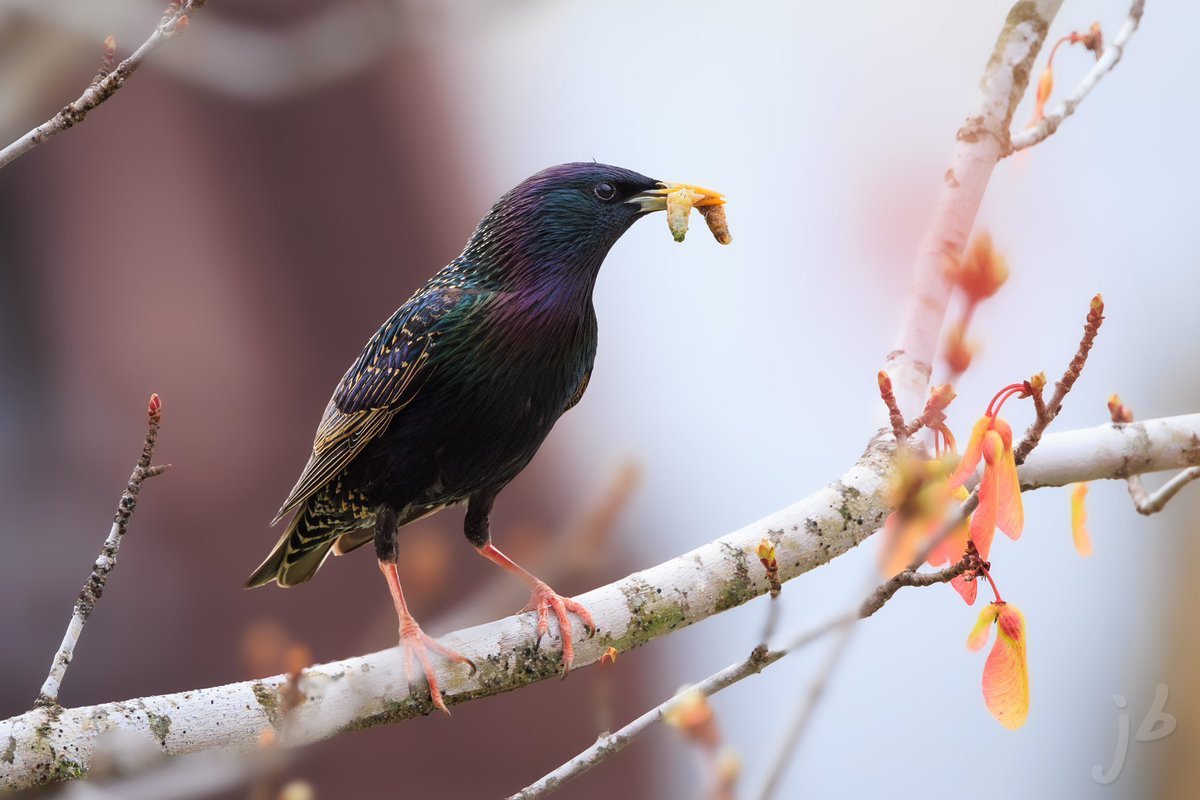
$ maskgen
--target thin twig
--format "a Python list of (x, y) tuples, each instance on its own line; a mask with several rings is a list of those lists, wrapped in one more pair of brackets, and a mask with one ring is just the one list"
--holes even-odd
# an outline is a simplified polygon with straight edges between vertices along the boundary
[[(593, 745), (555, 770), (513, 795), (507, 800), (529, 800), (547, 795), (568, 781), (584, 773), (625, 747), (656, 723), (664, 719), (680, 700), (681, 693), (649, 710), (616, 732), (600, 736)], [(786, 651), (764, 651), (756, 648), (749, 657), (710, 676), (691, 688), (708, 697), (758, 672), (786, 655)]]
[(1104, 303), (1101, 295), (1097, 294), (1092, 298), (1082, 337), (1076, 353), (1059, 380), (1055, 385), (1055, 390), (1050, 400), (1044, 407), (1044, 413), (1039, 413), (1026, 432), (1022, 440), (1014, 452), (1015, 463), (1020, 466), (1037, 445), (1046, 428), (1060, 412), (1062, 403), (1081, 373), (1103, 320)]
[(103, 592), (109, 575), (115, 567), (118, 552), (137, 502), (138, 495), (145, 479), (162, 473), (167, 466), (150, 466), (161, 422), (161, 402), (157, 394), (152, 394), (148, 407), (148, 426), (141, 455), (131, 474), (125, 490), (119, 501), (112, 526), (90, 575), (79, 593), (69, 624), (35, 704), (39, 706), (57, 706), (60, 687), (83, 629)]
[(1013, 137), (1006, 156), (1040, 143), (1054, 133), (1066, 118), (1072, 115), (1083, 100), (1107, 73), (1111, 71), (1122, 58), (1125, 46), (1139, 26), (1144, 10), (1145, 0), (1133, 0), (1127, 19), (1115, 38), (1106, 47), (1103, 54), (1068, 97), (1036, 125)]
[[(755, 648), (747, 658), (711, 675), (692, 687), (708, 697), (758, 672), (786, 656), (836, 631), (849, 631), (855, 621), (872, 615), (891, 599), (902, 586), (926, 586), (950, 581), (968, 567), (965, 559), (952, 567), (933, 573), (910, 574), (906, 571), (876, 588), (856, 612), (848, 612), (828, 620), (817, 627), (793, 636), (787, 644), (777, 649), (770, 649), (764, 643)], [(648, 711), (614, 733), (602, 735), (593, 745), (539, 780), (511, 796), (508, 800), (528, 800), (549, 794), (570, 780), (581, 775), (624, 748), (656, 723), (663, 720), (680, 698), (678, 694)], [(834, 648), (834, 653), (844, 647), (848, 636), (845, 632)]]
[(860, 605), (856, 614), (846, 614), (834, 621), (839, 635), (796, 709), (767, 772), (768, 776), (758, 796), (760, 800), (769, 800), (777, 791), (795, 750), (807, 729), (840, 661), (847, 649), (853, 632), (857, 627), (852, 623), (871, 616), (883, 607), (902, 587), (925, 587), (949, 582), (978, 564), (978, 556), (967, 555), (956, 564), (935, 572), (920, 572), (914, 567), (904, 570), (876, 587)]
[(777, 626), (779, 615), (779, 600), (782, 589), (782, 583), (779, 576), (778, 562), (775, 549), (769, 538), (764, 538), (758, 545), (756, 553), (764, 569), (769, 588), (768, 592), (770, 600), (762, 634), (759, 641), (765, 647), (774, 635)]
[(966, 556), (953, 565), (934, 572), (920, 572), (914, 569), (906, 569), (878, 586), (860, 606), (858, 617), (864, 619), (873, 615), (903, 587), (922, 587), (949, 582), (970, 569), (975, 568), (978, 561), (978, 555)]
[(905, 420), (896, 400), (891, 379), (886, 371), (881, 370), (878, 374), (878, 383), (880, 395), (888, 411), (890, 424), (898, 447), (902, 447), (906, 443), (907, 437), (911, 434), (906, 425)]
[(1129, 493), (1137, 511), (1141, 514), (1148, 516), (1161, 511), (1170, 500), (1185, 486), (1192, 481), (1200, 478), (1200, 467), (1192, 467), (1177, 474), (1152, 494), (1148, 494), (1145, 488), (1140, 475), (1133, 475), (1126, 479)]
[(798, 745), (829, 683), (837, 664), (845, 653), (854, 632), (858, 628), (852, 617), (836, 628), (838, 636), (830, 648), (822, 665), (795, 710), (775, 755), (771, 761), (767, 779), (759, 795), (760, 800), (767, 800), (775, 794), (791, 760), (790, 756)]
[(51, 118), (0, 150), (0, 169), (31, 150), (84, 120), (91, 111), (114, 95), (154, 50), (179, 34), (188, 26), (190, 15), (201, 8), (207, 0), (188, 0), (179, 5), (172, 2), (152, 34), (127, 58), (106, 74), (98, 75), (76, 100), (69, 103)]

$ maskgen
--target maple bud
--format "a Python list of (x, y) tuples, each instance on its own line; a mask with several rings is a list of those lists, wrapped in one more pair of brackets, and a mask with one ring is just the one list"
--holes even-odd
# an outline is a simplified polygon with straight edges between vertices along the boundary
[(1104, 45), (1103, 36), (1100, 23), (1096, 21), (1090, 26), (1088, 34), (1082, 35), (1080, 39), (1086, 49), (1092, 52), (1098, 62), (1104, 51)]
[(161, 421), (162, 404), (158, 393), (152, 393), (148, 405), (148, 414), (152, 422), (156, 423)]
[(694, 687), (686, 687), (678, 694), (676, 700), (663, 714), (663, 718), (666, 723), (679, 731), (687, 738), (698, 742), (715, 744), (717, 740), (717, 733), (714, 723), (715, 716), (706, 696)]
[(1109, 397), (1107, 404), (1112, 422), (1119, 424), (1126, 424), (1132, 422), (1134, 418), (1132, 410), (1123, 404), (1119, 396), (1115, 393)]
[(986, 231), (982, 231), (973, 239), (961, 258), (948, 264), (948, 276), (963, 292), (971, 304), (993, 296), (1007, 280), (1009, 275), (1006, 260), (995, 248), (991, 235)]
[(975, 350), (966, 342), (964, 326), (959, 322), (951, 326), (948, 332), (945, 347), (944, 358), (951, 371), (957, 374), (965, 372), (970, 366)]
[(764, 566), (768, 568), (776, 562), (776, 554), (774, 545), (768, 538), (763, 538), (757, 546), (756, 551), (758, 558), (763, 562)]
[(930, 398), (927, 402), (926, 407), (926, 411), (944, 411), (948, 406), (957, 396), (952, 384), (943, 384), (931, 388), (930, 393)]
[(114, 36), (110, 35), (104, 39), (104, 49), (100, 71), (101, 75), (106, 75), (111, 72), (115, 64), (116, 44)]

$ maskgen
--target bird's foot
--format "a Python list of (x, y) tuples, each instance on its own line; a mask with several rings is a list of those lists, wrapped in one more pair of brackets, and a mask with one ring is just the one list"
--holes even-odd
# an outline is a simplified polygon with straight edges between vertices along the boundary
[(406, 681), (411, 685), (413, 680), (413, 656), (419, 661), (430, 690), (431, 700), (434, 707), (449, 714), (441, 694), (429, 653), (430, 649), (453, 662), (468, 664), (472, 675), (476, 672), (476, 665), (468, 658), (424, 633), (411, 616), (400, 621), (400, 644), (404, 649), (404, 665)]
[(563, 644), (563, 666), (562, 677), (566, 677), (573, 661), (574, 649), (571, 621), (568, 616), (568, 612), (576, 614), (582, 621), (590, 638), (596, 631), (596, 626), (590, 613), (584, 606), (569, 598), (561, 596), (542, 581), (537, 581), (533, 586), (531, 600), (521, 611), (536, 611), (538, 615), (537, 640), (538, 645), (549, 628), (549, 612), (553, 611), (559, 623)]

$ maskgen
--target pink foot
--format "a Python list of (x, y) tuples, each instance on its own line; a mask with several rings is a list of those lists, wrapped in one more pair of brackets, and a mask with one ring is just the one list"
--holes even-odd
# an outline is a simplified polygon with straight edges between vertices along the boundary
[(414, 619), (410, 616), (400, 622), (400, 644), (404, 649), (404, 666), (406, 679), (411, 686), (413, 678), (413, 656), (419, 661), (430, 690), (432, 705), (438, 709), (449, 714), (440, 692), (437, 679), (429, 654), (430, 649), (453, 662), (469, 664), (472, 675), (476, 670), (475, 664), (468, 658), (442, 644), (422, 631)]
[(521, 611), (536, 611), (538, 615), (537, 635), (539, 644), (543, 636), (547, 633), (549, 624), (549, 613), (552, 609), (559, 623), (563, 644), (563, 668), (562, 677), (566, 677), (573, 662), (574, 650), (571, 621), (568, 616), (568, 612), (576, 614), (582, 621), (589, 636), (595, 635), (596, 627), (590, 612), (583, 606), (570, 598), (561, 596), (541, 580), (534, 585), (530, 602)]

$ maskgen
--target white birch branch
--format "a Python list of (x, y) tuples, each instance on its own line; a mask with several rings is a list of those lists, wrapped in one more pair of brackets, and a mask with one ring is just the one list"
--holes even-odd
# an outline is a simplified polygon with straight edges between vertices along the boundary
[(1177, 474), (1152, 494), (1147, 494), (1140, 475), (1131, 475), (1127, 480), (1128, 490), (1137, 511), (1142, 514), (1147, 516), (1160, 512), (1173, 497), (1185, 486), (1192, 481), (1200, 478), (1200, 467), (1192, 467)]
[(69, 103), (46, 122), (39, 125), (0, 150), (0, 168), (4, 167), (41, 144), (83, 121), (91, 111), (113, 96), (148, 57), (165, 42), (179, 35), (186, 26), (180, 22), (202, 6), (206, 0), (187, 0), (177, 8), (163, 16), (152, 34), (127, 58), (118, 64), (107, 74), (92, 81), (77, 99)]
[[(817, 567), (854, 547), (877, 529), (887, 512), (883, 497), (890, 457), (890, 433), (881, 432), (858, 462), (841, 479), (789, 507), (690, 552), (578, 597), (592, 611), (601, 632), (587, 640), (577, 624), (576, 670), (596, 662), (609, 645), (622, 652), (743, 603), (769, 590), (765, 576), (753, 553), (763, 536), (775, 543), (781, 581), (786, 581)], [(288, 678), (279, 677), (72, 709), (38, 708), (0, 723), (0, 788), (17, 789), (84, 774), (91, 762), (98, 736), (111, 729), (127, 730), (143, 737), (171, 755), (223, 748), (253, 750), (263, 730), (280, 724), (279, 691)], [(1026, 486), (1062, 485), (1104, 477), (1120, 478), (1151, 469), (1200, 465), (1200, 413), (1181, 417), (1048, 435), (1022, 469)], [(296, 746), (357, 729), (425, 714), (431, 710), (427, 689), (411, 693), (396, 649), (311, 667), (300, 682), (307, 700), (289, 713), (285, 742)], [(473, 659), (480, 669), (473, 677), (463, 665), (440, 663), (438, 675), (448, 705), (511, 690), (560, 673), (561, 654), (556, 636), (536, 648), (536, 616), (528, 612), (449, 634), (441, 641)], [(1105, 455), (1099, 458), (1079, 458), (1080, 448)], [(1111, 474), (1099, 474), (1098, 463), (1113, 465)]]
[(976, 104), (957, 133), (951, 159), (929, 223), (917, 252), (910, 300), (907, 305), (896, 347), (887, 357), (884, 369), (892, 380), (898, 405), (906, 419), (915, 419), (922, 410), (951, 289), (945, 273), (948, 262), (962, 255), (993, 169), (1010, 148), (1009, 134), (1013, 113), (1026, 90), (1036, 57), (1044, 41), (1049, 26), (1063, 0), (1029, 0), (1013, 5), (984, 71)]
[(1200, 414), (1191, 414), (1124, 424), (1109, 423), (1092, 428), (1057, 433), (1045, 436), (1020, 469), (1019, 473), (1023, 489), (1065, 485), (1061, 478), (1068, 473), (1077, 476), (1073, 482), (1119, 478), (1166, 470), (1180, 469), (1200, 464)]
[(1125, 46), (1139, 26), (1144, 10), (1145, 0), (1133, 0), (1127, 19), (1114, 39), (1108, 43), (1101, 56), (1068, 97), (1054, 108), (1042, 121), (1013, 137), (1006, 156), (1039, 143), (1054, 133), (1066, 118), (1072, 115), (1083, 100), (1105, 75), (1111, 71), (1122, 58)]

